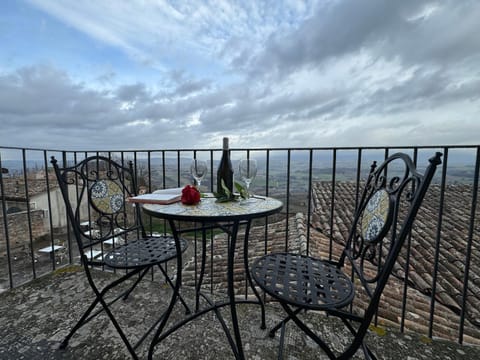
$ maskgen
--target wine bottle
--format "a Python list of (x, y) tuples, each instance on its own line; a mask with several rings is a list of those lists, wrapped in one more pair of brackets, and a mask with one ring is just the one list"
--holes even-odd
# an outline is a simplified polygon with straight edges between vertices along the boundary
[[(233, 171), (231, 162), (230, 158), (229, 147), (229, 140), (226, 136), (223, 140), (223, 150), (222, 155), (218, 169), (217, 174), (217, 195), (220, 197), (229, 198), (233, 198)], [(225, 190), (222, 184), (222, 182), (228, 190), (228, 191)]]

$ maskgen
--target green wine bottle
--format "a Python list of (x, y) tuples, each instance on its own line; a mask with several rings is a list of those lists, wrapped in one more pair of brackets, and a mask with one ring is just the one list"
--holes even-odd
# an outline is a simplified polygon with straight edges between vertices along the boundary
[(223, 150), (222, 155), (218, 169), (217, 174), (217, 195), (218, 197), (230, 199), (233, 198), (233, 173), (232, 164), (230, 159), (229, 144), (229, 140), (226, 136), (223, 140)]

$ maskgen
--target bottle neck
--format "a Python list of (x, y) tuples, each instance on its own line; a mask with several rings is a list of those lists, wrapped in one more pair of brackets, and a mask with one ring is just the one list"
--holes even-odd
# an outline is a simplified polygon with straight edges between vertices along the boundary
[(228, 165), (230, 161), (229, 155), (229, 151), (228, 149), (224, 149), (222, 153), (221, 161), (223, 163), (221, 164)]

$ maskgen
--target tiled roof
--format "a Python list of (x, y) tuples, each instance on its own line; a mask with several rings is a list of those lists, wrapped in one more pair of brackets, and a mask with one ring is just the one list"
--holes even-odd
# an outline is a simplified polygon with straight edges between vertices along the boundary
[[(445, 189), (441, 236), (438, 257), (438, 267), (435, 300), (434, 336), (457, 339), (461, 308), (468, 235), (469, 218), (472, 195), (472, 187), (467, 185), (447, 185)], [(410, 262), (408, 278), (409, 282), (407, 309), (407, 319), (415, 328), (422, 329), (428, 326), (430, 310), (435, 258), (435, 248), (437, 232), (436, 226), (440, 207), (440, 189), (438, 185), (431, 185), (417, 216), (412, 233)], [(333, 220), (330, 215), (331, 207), (331, 182), (316, 182), (313, 187), (313, 201), (315, 210), (312, 216), (312, 226), (318, 231), (312, 232), (311, 242), (317, 245), (321, 243), (325, 253), (332, 244), (334, 253), (338, 256), (348, 232), (348, 228), (355, 202), (355, 184), (347, 182), (335, 182), (335, 203)], [(472, 248), (466, 308), (465, 341), (469, 342), (480, 343), (480, 314), (477, 307), (480, 300), (480, 258), (478, 232), (474, 236), (474, 243)], [(385, 303), (389, 312), (397, 313), (402, 304), (394, 300), (403, 298), (403, 286), (404, 270), (407, 259), (406, 250), (401, 253), (394, 271), (396, 278), (390, 282), (390, 288), (385, 290)], [(330, 243), (330, 228), (332, 228), (332, 243)]]
[[(460, 318), (459, 316), (465, 252), (466, 228), (468, 224), (468, 214), (457, 209), (469, 209), (465, 204), (472, 199), (468, 187), (454, 186), (446, 188), (442, 237), (440, 249), (433, 331), (433, 336), (458, 341)], [(436, 229), (435, 225), (438, 217), (439, 188), (432, 185), (424, 204), (418, 215), (417, 222), (412, 235), (409, 280), (405, 308), (405, 329), (413, 330), (427, 336), (431, 304), (431, 294)], [(339, 257), (344, 239), (347, 235), (355, 201), (355, 186), (350, 183), (340, 183), (336, 182), (332, 243), (330, 239), (330, 216), (331, 192), (330, 183), (315, 183), (313, 200), (315, 208), (311, 221), (309, 253), (315, 257), (327, 258), (331, 247), (334, 259)], [(307, 248), (307, 220), (304, 214), (299, 213), (288, 219), (288, 236), (286, 220), (264, 226), (251, 227), (248, 251), (250, 262), (255, 258), (269, 252), (281, 252), (286, 250), (286, 243), (288, 251), (305, 253)], [(379, 311), (379, 323), (397, 327), (401, 318), (404, 284), (404, 273), (405, 253), (394, 270), (395, 276), (391, 277), (385, 290)], [(226, 289), (227, 249), (228, 240), (226, 235), (220, 234), (207, 239), (207, 251), (206, 274), (203, 283), (208, 290), (211, 283), (214, 290)], [(478, 262), (475, 256), (479, 254), (477, 248), (472, 258), (470, 281), (471, 288), (467, 301), (468, 311), (465, 323), (463, 342), (480, 344), (480, 328), (474, 324), (478, 318), (476, 306), (480, 294), (476, 289), (479, 279)], [(242, 262), (235, 263), (235, 289), (238, 294), (245, 294), (245, 273)], [(193, 286), (195, 279), (195, 259), (191, 258), (184, 266), (184, 282)], [(367, 298), (358, 292), (355, 303), (358, 308), (363, 308)], [(239, 234), (236, 251), (243, 252), (243, 236)], [(200, 254), (201, 245), (198, 241), (197, 253)], [(213, 258), (210, 251), (213, 244)], [(213, 278), (209, 276), (213, 268)]]

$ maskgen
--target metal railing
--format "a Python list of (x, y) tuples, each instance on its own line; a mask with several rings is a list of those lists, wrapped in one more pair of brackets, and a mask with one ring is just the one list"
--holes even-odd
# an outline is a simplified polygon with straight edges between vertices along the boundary
[[(469, 146), (294, 148), (231, 148), (231, 158), (235, 169), (240, 158), (253, 157), (258, 161), (258, 174), (251, 187), (256, 194), (276, 197), (285, 203), (282, 213), (257, 225), (264, 227), (262, 252), (266, 252), (272, 239), (268, 228), (283, 221), (282, 236), (274, 239), (286, 252), (291, 248), (292, 218), (298, 213), (303, 213), (305, 221), (306, 252), (315, 255), (318, 248), (317, 240), (320, 233), (328, 239), (328, 248), (321, 250), (331, 258), (334, 248), (344, 235), (342, 228), (345, 214), (354, 207), (360, 184), (373, 159), (379, 161), (398, 151), (406, 152), (413, 158), (420, 171), (424, 170), (430, 157), (437, 151), (443, 152), (443, 164), (434, 179), (428, 208), (422, 218), (417, 220), (430, 249), (426, 256), (425, 245), (419, 255), (419, 234), (414, 234), (408, 243), (403, 263), (401, 313), (399, 325), (403, 332), (408, 319), (409, 287), (415, 288), (430, 299), (426, 322), (427, 336), (435, 337), (439, 326), (437, 312), (440, 306), (450, 309), (455, 327), (455, 339), (461, 343), (475, 337), (476, 329), (480, 329), (480, 320), (473, 305), (480, 297), (480, 227), (478, 223), (478, 186), (480, 162), (480, 145)], [(180, 187), (192, 182), (189, 170), (191, 158), (201, 158), (209, 161), (209, 174), (202, 182), (202, 191), (215, 191), (216, 170), (222, 149), (183, 149), (104, 151), (70, 151), (0, 147), (0, 195), (3, 201), (0, 216), (0, 291), (15, 287), (62, 266), (77, 262), (77, 255), (68, 227), (60, 195), (49, 161), (54, 156), (66, 165), (95, 154), (101, 154), (123, 162), (133, 161), (138, 184), (146, 187), (147, 191), (171, 187)], [(161, 222), (149, 218), (150, 231), (168, 231)], [(327, 192), (328, 205), (319, 206), (317, 191)], [(450, 285), (443, 274), (448, 271), (455, 274)], [(352, 184), (350, 192), (345, 193), (345, 184)], [(211, 270), (213, 275), (215, 265), (212, 259)], [(424, 265), (421, 271), (419, 256)]]

